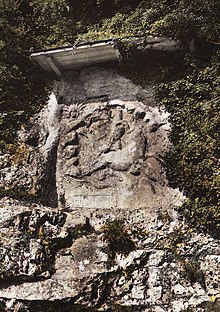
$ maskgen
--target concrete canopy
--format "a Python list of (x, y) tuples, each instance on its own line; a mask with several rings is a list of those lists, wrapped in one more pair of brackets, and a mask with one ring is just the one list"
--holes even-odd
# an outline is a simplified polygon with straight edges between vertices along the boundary
[(116, 42), (113, 40), (105, 40), (101, 41), (63, 47), (36, 52), (31, 54), (31, 58), (41, 66), (43, 70), (49, 72), (53, 72), (60, 77), (64, 71), (69, 70), (77, 70), (81, 68), (86, 66), (105, 62), (110, 61), (115, 61), (119, 60), (120, 54)]

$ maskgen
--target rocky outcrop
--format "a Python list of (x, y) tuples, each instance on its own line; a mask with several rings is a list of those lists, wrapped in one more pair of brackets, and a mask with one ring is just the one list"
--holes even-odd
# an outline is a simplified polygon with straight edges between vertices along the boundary
[[(58, 306), (63, 303), (63, 311), (75, 311), (73, 307), (88, 307), (103, 310), (107, 310), (115, 306), (130, 307), (132, 311), (188, 311), (192, 311), (201, 304), (209, 303), (211, 299), (217, 303), (219, 296), (219, 242), (205, 235), (196, 233), (174, 216), (158, 211), (157, 217), (149, 222), (146, 215), (138, 211), (109, 210), (100, 212), (92, 209), (88, 218), (88, 210), (79, 212), (58, 210), (35, 205), (26, 205), (20, 202), (4, 199), (1, 203), (1, 283), (0, 296), (6, 307), (12, 306), (8, 311), (12, 311), (19, 304), (23, 307), (32, 307), (31, 311), (35, 311), (33, 307), (39, 305), (39, 311), (43, 311), (47, 304)], [(114, 221), (120, 228), (120, 237), (114, 237), (111, 226), (115, 232)], [(199, 311), (209, 311), (201, 307)], [(117, 223), (118, 219), (123, 220), (121, 224)], [(118, 252), (112, 253), (111, 247)], [(64, 309), (68, 302), (68, 310)], [(106, 217), (110, 220), (106, 224)]]
[(31, 121), (29, 127), (20, 130), (17, 152), (14, 156), (4, 155), (1, 159), (1, 185), (14, 192), (18, 199), (7, 197), (0, 199), (0, 231), (1, 235), (0, 256), (0, 310), (5, 311), (151, 311), (157, 312), (203, 311), (214, 311), (218, 309), (219, 287), (219, 266), (220, 258), (219, 241), (188, 227), (175, 210), (184, 200), (183, 194), (169, 186), (163, 166), (163, 156), (169, 145), (168, 134), (169, 130), (168, 115), (163, 108), (157, 105), (151, 88), (143, 89), (117, 73), (115, 69), (104, 67), (90, 67), (77, 72), (69, 72), (54, 84), (54, 92), (50, 97), (48, 105)]

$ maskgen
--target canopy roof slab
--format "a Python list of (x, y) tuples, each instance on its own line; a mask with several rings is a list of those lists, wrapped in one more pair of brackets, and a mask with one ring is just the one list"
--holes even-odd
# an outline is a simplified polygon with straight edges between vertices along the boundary
[(118, 61), (120, 56), (119, 50), (117, 44), (114, 40), (105, 40), (96, 42), (74, 45), (41, 51), (31, 54), (31, 56), (42, 68), (44, 70), (48, 72), (54, 73), (60, 77), (64, 71), (69, 70), (77, 70), (81, 68), (86, 66), (105, 62), (110, 61)]

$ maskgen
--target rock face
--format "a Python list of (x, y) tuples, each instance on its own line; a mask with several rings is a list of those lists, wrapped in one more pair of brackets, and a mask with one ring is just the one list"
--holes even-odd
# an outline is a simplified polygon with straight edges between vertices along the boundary
[(162, 163), (162, 158), (169, 144), (168, 137), (169, 127), (167, 113), (157, 105), (151, 89), (143, 89), (118, 74), (116, 70), (105, 66), (82, 69), (80, 72), (70, 72), (54, 83), (54, 90), (47, 105), (38, 116), (32, 120), (30, 126), (20, 131), (16, 154), (12, 158), (9, 167), (8, 154), (1, 157), (1, 182), (7, 189), (12, 189), (30, 200), (18, 200), (7, 197), (0, 199), (0, 232), (1, 236), (0, 255), (0, 276), (1, 280), (0, 295), (0, 311), (159, 311), (218, 311), (220, 254), (219, 241), (193, 231), (179, 217), (175, 209), (184, 201), (183, 194), (169, 186)]
[[(84, 73), (81, 78), (86, 79), (84, 84), (91, 94), (93, 89), (95, 93), (88, 96), (93, 98), (87, 103), (82, 102), (81, 104), (63, 105), (62, 119), (60, 123), (60, 143), (58, 147), (56, 172), (58, 196), (62, 198), (70, 208), (125, 209), (155, 209), (155, 207), (168, 207), (171, 199), (175, 205), (177, 192), (167, 186), (165, 175), (161, 166), (160, 157), (167, 143), (167, 116), (165, 112), (159, 112), (157, 107), (147, 106), (133, 98), (139, 92), (151, 100), (150, 105), (154, 102), (148, 93), (141, 90), (130, 82), (112, 72), (108, 75), (108, 71), (101, 71), (99, 76), (99, 71), (95, 70), (94, 75), (97, 79), (91, 83), (88, 79), (88, 73)], [(113, 88), (118, 85), (123, 86), (121, 91)], [(103, 96), (103, 99), (94, 102), (94, 98)], [(100, 89), (104, 94), (96, 93)], [(126, 86), (128, 91), (126, 94)]]

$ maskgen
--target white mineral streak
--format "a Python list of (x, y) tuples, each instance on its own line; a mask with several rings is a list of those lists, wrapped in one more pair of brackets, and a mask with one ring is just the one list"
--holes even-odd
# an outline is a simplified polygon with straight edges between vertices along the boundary
[(45, 143), (44, 148), (46, 151), (50, 151), (53, 145), (57, 143), (59, 138), (59, 134), (60, 124), (59, 125), (60, 117), (60, 106), (58, 105), (56, 97), (54, 93), (53, 92), (50, 96), (48, 103), (47, 111), (45, 113), (47, 117), (47, 125), (48, 131), (49, 133)]

